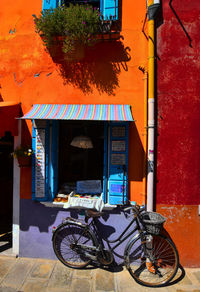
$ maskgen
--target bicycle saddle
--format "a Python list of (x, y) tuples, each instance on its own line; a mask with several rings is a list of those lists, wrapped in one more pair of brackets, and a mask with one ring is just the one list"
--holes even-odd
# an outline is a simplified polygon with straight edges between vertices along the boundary
[(103, 215), (105, 213), (101, 212), (100, 212), (92, 210), (86, 210), (85, 212), (87, 217), (90, 218), (99, 217)]

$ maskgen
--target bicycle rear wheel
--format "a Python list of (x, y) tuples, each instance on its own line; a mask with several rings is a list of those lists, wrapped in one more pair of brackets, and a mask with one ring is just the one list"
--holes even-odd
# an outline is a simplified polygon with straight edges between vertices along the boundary
[(127, 256), (128, 264), (127, 264), (129, 272), (138, 283), (144, 286), (151, 287), (160, 287), (164, 286), (172, 280), (176, 273), (179, 265), (179, 258), (177, 250), (175, 246), (171, 240), (167, 238), (162, 235), (151, 235), (150, 249), (149, 244), (148, 236), (144, 236), (144, 240), (140, 238), (135, 242), (133, 241), (128, 250)]
[(65, 265), (72, 268), (83, 268), (87, 266), (92, 260), (87, 256), (87, 252), (90, 253), (95, 250), (91, 248), (95, 246), (94, 239), (89, 231), (85, 228), (75, 223), (68, 222), (60, 225), (55, 231), (52, 238), (54, 251), (58, 259)]

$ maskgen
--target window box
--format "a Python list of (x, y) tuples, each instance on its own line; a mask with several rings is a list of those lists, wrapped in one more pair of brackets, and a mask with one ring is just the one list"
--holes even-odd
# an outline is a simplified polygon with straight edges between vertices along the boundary
[(36, 28), (36, 32), (40, 34), (42, 37), (44, 44), (50, 52), (52, 47), (58, 46), (62, 48), (63, 53), (68, 54), (70, 58), (75, 58), (81, 59), (80, 56), (76, 57), (76, 53), (80, 51), (83, 56), (83, 48), (94, 44), (99, 41), (106, 40), (114, 40), (119, 39), (119, 29), (114, 22), (115, 21), (112, 15), (109, 20), (108, 17), (104, 20), (104, 17), (99, 10), (99, 8), (94, 7), (90, 5), (79, 5), (81, 4), (74, 5), (70, 3), (68, 6), (59, 6), (54, 8), (54, 5), (49, 9), (43, 9), (39, 17), (34, 15), (34, 20)]

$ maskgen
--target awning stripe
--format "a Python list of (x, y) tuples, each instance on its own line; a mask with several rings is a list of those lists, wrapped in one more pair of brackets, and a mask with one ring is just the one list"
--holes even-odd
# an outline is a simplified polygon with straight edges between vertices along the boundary
[(80, 104), (82, 105), (76, 104), (35, 104), (28, 113), (23, 116), (22, 119), (45, 119), (68, 120), (93, 120), (116, 121), (133, 121), (131, 110), (129, 105), (125, 105), (101, 104)]
[(64, 117), (67, 111), (68, 107), (68, 105), (64, 105), (63, 108), (62, 110), (61, 108), (60, 114), (57, 115), (57, 119), (61, 119), (61, 121)]

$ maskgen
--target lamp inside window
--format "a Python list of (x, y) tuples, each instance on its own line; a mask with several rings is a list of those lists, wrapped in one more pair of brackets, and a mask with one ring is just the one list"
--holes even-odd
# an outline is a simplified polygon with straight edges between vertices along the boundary
[(91, 139), (90, 138), (90, 137), (83, 135), (78, 136), (74, 137), (70, 144), (71, 146), (84, 149), (91, 149), (93, 148), (93, 144)]

